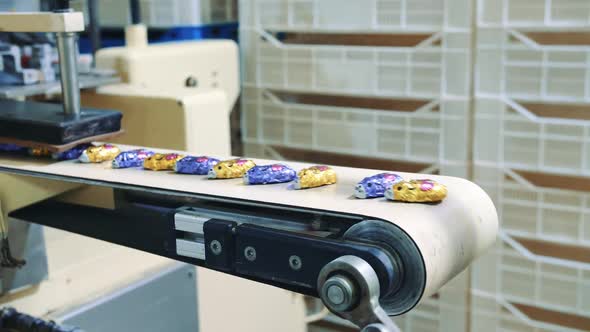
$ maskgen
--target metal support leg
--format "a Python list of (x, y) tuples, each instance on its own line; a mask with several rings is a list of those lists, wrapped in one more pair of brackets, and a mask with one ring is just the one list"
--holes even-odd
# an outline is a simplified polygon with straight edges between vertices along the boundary
[(326, 265), (321, 271), (318, 280), (318, 291), (322, 300), (329, 310), (339, 316), (352, 322), (361, 328), (361, 332), (399, 332), (399, 330), (379, 304), (380, 289), (379, 280), (371, 265), (364, 260), (356, 256), (342, 256)]
[(80, 94), (78, 80), (77, 55), (77, 49), (76, 34), (71, 32), (61, 32), (57, 34), (57, 43), (59, 56), (60, 74), (64, 110), (65, 114), (80, 115)]

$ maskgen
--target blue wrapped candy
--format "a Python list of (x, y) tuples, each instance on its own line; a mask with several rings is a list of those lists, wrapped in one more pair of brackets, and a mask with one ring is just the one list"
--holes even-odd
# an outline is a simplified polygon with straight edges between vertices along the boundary
[(403, 181), (402, 177), (396, 174), (392, 173), (381, 173), (373, 176), (367, 177), (357, 184), (355, 188), (355, 196), (361, 199), (381, 197), (384, 197), (386, 190), (391, 187), (398, 182)]
[(83, 144), (77, 145), (77, 146), (69, 150), (52, 154), (53, 159), (62, 161), (65, 160), (71, 160), (78, 159), (83, 152), (88, 148), (92, 146), (94, 146), (90, 143), (85, 143)]
[(117, 155), (112, 161), (112, 168), (123, 168), (138, 167), (142, 167), (144, 160), (153, 155), (154, 155), (154, 152), (146, 149), (136, 149), (122, 152)]
[(27, 151), (29, 150), (25, 147), (23, 147), (13, 144), (2, 144), (4, 143), (0, 144), (0, 152), (5, 152), (22, 153)]
[(188, 156), (176, 162), (175, 167), (175, 172), (183, 174), (203, 175), (207, 175), (210, 169), (214, 166), (219, 163), (219, 159), (203, 156)]
[(258, 184), (269, 184), (290, 182), (296, 179), (297, 175), (296, 171), (289, 167), (283, 164), (275, 164), (271, 165), (255, 166), (246, 172), (243, 179), (245, 184), (253, 185)]

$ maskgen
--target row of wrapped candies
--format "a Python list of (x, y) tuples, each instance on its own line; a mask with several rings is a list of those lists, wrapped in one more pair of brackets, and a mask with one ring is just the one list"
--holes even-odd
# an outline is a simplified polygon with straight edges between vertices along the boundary
[(226, 179), (243, 178), (245, 184), (251, 185), (262, 184), (271, 184), (293, 182), (296, 189), (312, 188), (336, 183), (336, 175), (333, 169), (326, 166), (315, 166), (301, 170), (299, 174), (289, 166), (281, 164), (266, 165), (258, 166), (252, 160), (240, 158), (222, 161), (215, 158), (204, 156), (187, 156), (175, 153), (164, 154), (144, 149), (139, 149), (121, 152), (119, 148), (111, 144), (89, 147), (80, 154), (79, 161), (86, 163), (99, 163), (107, 161), (111, 161), (113, 168), (143, 167), (145, 169), (156, 171), (174, 171), (181, 174), (206, 175), (211, 179)]
[[(113, 168), (143, 167), (145, 169), (156, 171), (172, 171), (183, 174), (206, 175), (211, 179), (224, 179), (243, 178), (244, 183), (249, 185), (282, 183), (293, 182), (293, 189), (313, 188), (336, 183), (337, 179), (335, 171), (327, 166), (314, 166), (303, 169), (298, 172), (285, 164), (257, 165), (252, 160), (244, 159), (233, 159), (224, 161), (214, 158), (203, 156), (186, 156), (175, 153), (162, 154), (145, 149), (138, 149), (122, 152), (116, 145), (106, 144), (96, 146), (89, 144), (84, 144), (62, 153), (53, 155), (53, 158), (60, 160), (78, 159), (85, 163), (98, 163), (110, 161)], [(440, 202), (447, 196), (447, 190), (445, 186), (429, 179), (415, 180), (405, 180), (397, 174), (391, 173), (381, 173), (370, 177), (365, 178), (355, 186), (355, 197), (362, 199), (384, 197), (390, 200), (409, 202)], [(30, 148), (29, 153), (35, 156), (50, 155), (45, 151)], [(17, 147), (6, 147), (4, 151), (18, 151)], [(0, 143), (0, 152), (3, 147)]]

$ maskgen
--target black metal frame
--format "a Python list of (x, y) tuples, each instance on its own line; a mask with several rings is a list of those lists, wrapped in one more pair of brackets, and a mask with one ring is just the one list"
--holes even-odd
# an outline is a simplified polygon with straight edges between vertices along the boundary
[[(83, 235), (234, 275), (268, 284), (304, 294), (318, 297), (317, 279), (321, 269), (332, 260), (344, 255), (354, 255), (362, 258), (371, 264), (379, 276), (382, 295), (390, 293), (399, 286), (399, 270), (395, 259), (386, 251), (376, 245), (340, 239), (343, 233), (354, 224), (363, 220), (363, 216), (343, 215), (322, 211), (291, 210), (238, 201), (232, 202), (223, 202), (215, 199), (197, 198), (160, 194), (136, 190), (115, 189), (116, 209), (107, 209), (61, 202), (53, 199), (37, 203), (12, 212), (10, 217)], [(242, 216), (254, 223), (237, 223), (232, 220), (213, 219), (205, 222), (204, 233), (206, 260), (201, 260), (176, 254), (176, 239), (183, 238), (184, 233), (175, 229), (174, 216), (178, 208), (191, 204), (212, 211), (223, 211)], [(224, 249), (222, 256), (211, 254), (210, 242), (214, 240), (219, 241)], [(243, 253), (246, 247), (256, 247), (258, 258), (253, 261), (246, 259)], [(293, 269), (288, 263), (293, 254), (301, 259), (302, 265), (301, 269)], [(267, 219), (277, 221), (269, 224)]]

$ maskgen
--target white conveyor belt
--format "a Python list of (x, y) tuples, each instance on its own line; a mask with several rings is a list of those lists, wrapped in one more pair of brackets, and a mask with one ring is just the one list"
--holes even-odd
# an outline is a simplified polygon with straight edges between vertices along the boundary
[[(80, 179), (96, 181), (101, 183), (148, 187), (192, 194), (207, 195), (312, 209), (316, 209), (360, 215), (388, 221), (398, 226), (413, 240), (421, 254), (426, 273), (426, 284), (422, 297), (430, 296), (469, 265), (475, 258), (494, 243), (498, 226), (497, 213), (491, 200), (483, 190), (473, 183), (461, 178), (396, 172), (407, 179), (430, 178), (448, 186), (448, 197), (441, 203), (437, 205), (393, 202), (382, 199), (357, 200), (353, 195), (355, 184), (366, 177), (383, 171), (340, 167), (333, 167), (338, 175), (338, 184), (318, 188), (302, 190), (289, 190), (287, 184), (248, 186), (243, 184), (241, 179), (223, 180), (209, 180), (202, 176), (176, 174), (171, 172), (157, 172), (135, 169), (110, 169), (110, 163), (96, 164), (82, 164), (75, 161), (55, 162), (57, 161), (0, 155), (0, 172), (26, 173), (35, 176), (50, 176), (76, 181)], [(305, 163), (287, 162), (297, 170), (310, 165)], [(254, 159), (259, 165), (277, 162)], [(130, 146), (119, 146), (124, 150), (138, 148)], [(0, 184), (0, 190), (10, 190)], [(173, 152), (163, 150), (159, 152)]]

